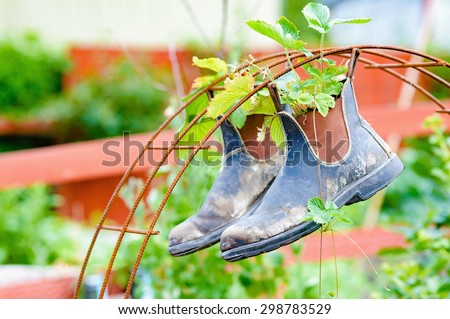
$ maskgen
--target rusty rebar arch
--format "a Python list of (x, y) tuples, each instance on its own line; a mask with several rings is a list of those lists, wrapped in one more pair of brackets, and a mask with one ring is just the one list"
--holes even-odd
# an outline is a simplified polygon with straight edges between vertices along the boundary
[[(73, 297), (78, 297), (85, 272), (96, 241), (101, 230), (112, 230), (120, 232), (106, 271), (99, 297), (103, 298), (111, 273), (117, 253), (121, 245), (125, 233), (137, 233), (145, 236), (142, 243), (130, 276), (125, 293), (125, 298), (129, 298), (131, 289), (137, 270), (150, 237), (159, 233), (153, 229), (165, 205), (174, 188), (188, 166), (200, 149), (204, 148), (207, 141), (220, 125), (235, 110), (254, 94), (269, 84), (269, 79), (255, 86), (251, 92), (226, 112), (222, 118), (218, 120), (202, 141), (194, 147), (192, 152), (168, 189), (157, 210), (151, 219), (150, 224), (147, 230), (140, 230), (130, 229), (129, 225), (140, 202), (159, 169), (168, 157), (178, 146), (179, 141), (200, 118), (206, 113), (206, 108), (197, 115), (175, 139), (171, 146), (164, 152), (163, 157), (153, 169), (138, 195), (122, 227), (113, 227), (104, 225), (113, 204), (117, 198), (121, 189), (125, 185), (138, 161), (146, 151), (153, 149), (152, 145), (158, 135), (189, 105), (199, 96), (211, 90), (220, 89), (216, 85), (225, 79), (227, 75), (217, 79), (211, 84), (197, 92), (158, 128), (124, 174), (112, 195), (98, 223), (83, 263)], [(397, 64), (379, 65), (366, 58), (360, 58), (361, 62), (368, 64), (370, 68), (377, 68), (390, 74), (411, 85), (431, 99), (441, 108), (440, 113), (446, 113), (450, 115), (450, 110), (426, 90), (418, 85), (413, 83), (397, 72), (390, 69), (395, 68), (413, 68), (444, 85), (450, 89), (450, 84), (445, 80), (428, 71), (423, 67), (438, 66), (450, 67), (450, 63), (424, 53), (404, 48), (393, 46), (364, 45), (335, 48), (328, 48), (324, 50), (323, 56), (336, 55), (348, 55), (354, 48), (364, 53), (380, 56), (398, 63)], [(238, 71), (247, 68), (251, 63), (256, 64), (278, 59), (265, 66), (271, 68), (286, 63), (287, 59), (284, 52), (245, 62), (239, 66)], [(407, 61), (377, 50), (385, 50), (401, 52), (420, 57), (432, 61), (421, 63), (408, 63)], [(290, 59), (305, 58), (294, 65), (294, 69), (321, 57), (316, 48), (313, 57), (308, 58), (301, 52), (289, 52)], [(289, 72), (290, 68), (286, 68), (274, 75), (275, 79)], [(256, 71), (253, 76), (257, 75), (260, 71)]]

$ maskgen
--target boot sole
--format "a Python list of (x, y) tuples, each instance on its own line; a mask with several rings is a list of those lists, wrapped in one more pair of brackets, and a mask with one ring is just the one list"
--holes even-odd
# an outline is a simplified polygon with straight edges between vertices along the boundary
[(260, 204), (265, 194), (269, 188), (273, 181), (273, 179), (264, 190), (257, 198), (252, 204), (247, 212), (237, 219), (232, 222), (225, 225), (199, 238), (168, 247), (168, 250), (171, 255), (177, 257), (187, 255), (195, 252), (209, 247), (219, 242), (221, 235), (223, 231), (234, 223), (240, 218), (248, 214), (252, 214)]
[[(397, 156), (393, 155), (389, 160), (370, 174), (348, 186), (339, 194), (333, 199), (338, 207), (351, 204), (368, 199), (384, 188), (398, 176), (404, 168), (403, 164)], [(222, 252), (222, 258), (231, 262), (240, 260), (277, 249), (282, 246), (292, 243), (297, 240), (310, 234), (322, 226), (312, 221), (308, 221), (297, 226), (285, 232), (261, 241), (241, 246)]]

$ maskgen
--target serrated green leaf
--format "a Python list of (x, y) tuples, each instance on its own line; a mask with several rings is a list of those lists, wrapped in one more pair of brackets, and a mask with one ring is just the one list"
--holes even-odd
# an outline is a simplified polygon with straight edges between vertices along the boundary
[(292, 84), (297, 82), (297, 77), (293, 70), (283, 75), (277, 79), (276, 80), (277, 87), (286, 92), (290, 90), (290, 87)]
[(345, 19), (341, 18), (334, 18), (336, 19), (332, 19), (329, 23), (331, 27), (336, 24), (364, 24), (369, 22), (373, 19), (371, 18), (349, 18)]
[(352, 223), (353, 225), (353, 222), (351, 218), (343, 214), (340, 215), (340, 216), (336, 218), (338, 221), (343, 223), (351, 225)]
[(330, 11), (328, 7), (324, 5), (317, 3), (309, 3), (303, 8), (302, 12), (306, 19), (308, 23), (308, 27), (312, 28), (322, 34), (328, 33), (331, 27), (329, 24), (330, 15)]
[(326, 70), (322, 72), (321, 77), (321, 81), (324, 82), (329, 82), (334, 76), (335, 75), (331, 72)]
[(228, 67), (227, 63), (219, 58), (215, 57), (200, 59), (194, 55), (193, 60), (193, 65), (198, 66), (196, 67), (208, 69), (215, 72), (220, 75), (225, 75), (228, 71)]
[(325, 210), (325, 205), (322, 199), (318, 197), (314, 197), (314, 198), (309, 199), (307, 203), (307, 207), (310, 212), (320, 212), (324, 210)]
[(285, 139), (281, 121), (278, 115), (274, 115), (270, 126), (270, 136), (274, 143), (281, 149), (283, 149), (285, 144)]
[(284, 42), (283, 46), (288, 49), (300, 50), (304, 47), (305, 43), (304, 42), (300, 40), (300, 32), (293, 22), (292, 22), (285, 17), (283, 16), (278, 20), (277, 24), (280, 25), (283, 31), (282, 36)]
[(246, 21), (247, 25), (255, 31), (270, 38), (274, 40), (283, 46), (284, 42), (282, 36), (279, 32), (275, 26), (267, 22), (260, 20), (250, 20)]
[(325, 209), (328, 210), (338, 210), (338, 209), (337, 205), (332, 201), (328, 200), (325, 203)]
[[(212, 118), (216, 118), (224, 113), (237, 102), (243, 97), (245, 96), (253, 89), (254, 79), (250, 74), (243, 76), (237, 76), (233, 79), (225, 83), (225, 90), (217, 94), (211, 101), (208, 108), (207, 116)], [(245, 103), (250, 103), (250, 100)]]
[(307, 64), (303, 67), (308, 74), (313, 77), (320, 80), (321, 78), (322, 73), (318, 68), (314, 67), (309, 64)]
[[(336, 65), (336, 61), (333, 60), (328, 58), (323, 58), (322, 60), (328, 64), (329, 66), (333, 66)], [(320, 59), (319, 60), (320, 62)]]
[[(215, 124), (215, 120), (204, 118), (202, 118), (199, 122), (195, 123), (188, 131), (180, 140), (179, 144), (180, 146), (197, 145), (207, 134)], [(180, 159), (184, 159), (188, 156), (190, 151), (186, 150), (178, 149), (177, 154)], [(178, 134), (184, 130), (187, 127), (187, 123), (179, 130)]]
[[(203, 93), (187, 106), (185, 110), (186, 116), (186, 123), (188, 123), (203, 110), (208, 106), (209, 102), (209, 100), (206, 94), (207, 93)], [(191, 97), (197, 93), (197, 91), (195, 91), (181, 100), (185, 102), (188, 101)]]
[(254, 96), (254, 100), (253, 98), (251, 104), (251, 109), (247, 109), (243, 107), (244, 110), (248, 111), (249, 114), (255, 114), (272, 115), (277, 112), (271, 97), (269, 96), (259, 95), (259, 94)]
[(307, 105), (309, 105), (314, 102), (314, 98), (312, 94), (310, 93), (302, 93), (298, 96), (297, 100), (300, 104)]
[(236, 110), (231, 113), (229, 118), (232, 124), (239, 129), (241, 129), (244, 125), (246, 121), (246, 116), (247, 118), (246, 112), (240, 108), (237, 108)]
[(339, 95), (342, 90), (343, 84), (342, 82), (331, 81), (331, 82), (326, 83), (322, 92), (330, 95), (335, 95), (335, 96)]
[(335, 104), (335, 100), (331, 95), (324, 93), (319, 93), (315, 95), (314, 100), (315, 98), (315, 103), (320, 114), (325, 117), (327, 115), (330, 108), (334, 108)]
[(197, 89), (205, 87), (212, 83), (213, 81), (217, 79), (217, 76), (209, 75), (207, 76), (203, 76), (195, 78), (192, 85), (192, 88)]
[(270, 38), (281, 44), (284, 48), (289, 49), (301, 50), (305, 44), (304, 42), (300, 40), (300, 32), (295, 25), (289, 20), (286, 17), (282, 16), (275, 25), (266, 22), (261, 20), (249, 20), (246, 22), (248, 26), (257, 32)]

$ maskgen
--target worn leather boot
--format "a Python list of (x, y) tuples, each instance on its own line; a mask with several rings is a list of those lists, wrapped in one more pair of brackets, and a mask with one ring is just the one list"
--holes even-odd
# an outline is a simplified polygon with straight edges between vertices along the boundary
[[(358, 112), (350, 71), (340, 96), (336, 101), (336, 107), (329, 112), (328, 117), (323, 117), (318, 113), (309, 112), (297, 119), (285, 111), (279, 113), (283, 126), (287, 145), (285, 163), (260, 204), (252, 215), (242, 218), (223, 232), (220, 243), (223, 258), (229, 261), (235, 261), (270, 251), (291, 243), (318, 229), (320, 225), (312, 221), (305, 222), (302, 220), (307, 210), (307, 199), (321, 196), (325, 200), (333, 200), (339, 207), (367, 199), (386, 186), (403, 170), (403, 165), (399, 159), (361, 116)], [(314, 131), (314, 116), (316, 121), (316, 135)]]
[(264, 142), (256, 142), (257, 127), (261, 127), (264, 117), (260, 115), (253, 115), (248, 117), (244, 129), (238, 130), (227, 120), (221, 124), (224, 154), (221, 169), (208, 194), (199, 212), (174, 228), (169, 235), (169, 253), (175, 256), (186, 255), (210, 246), (218, 242), (223, 231), (244, 214), (251, 214), (259, 204), (264, 194), (276, 176), (283, 163), (283, 159), (275, 145), (267, 135)]

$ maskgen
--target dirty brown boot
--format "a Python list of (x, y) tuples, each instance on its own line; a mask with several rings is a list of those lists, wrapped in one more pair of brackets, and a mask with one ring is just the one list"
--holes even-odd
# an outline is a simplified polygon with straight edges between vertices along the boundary
[(264, 117), (260, 115), (253, 115), (248, 117), (244, 129), (238, 130), (227, 120), (221, 124), (224, 153), (221, 169), (199, 212), (174, 228), (169, 235), (169, 253), (175, 256), (182, 256), (202, 249), (217, 243), (223, 230), (228, 227), (244, 214), (251, 214), (259, 204), (264, 194), (277, 174), (283, 162), (282, 157), (274, 144), (267, 136), (264, 142), (260, 143), (256, 142), (257, 127), (261, 127)]

